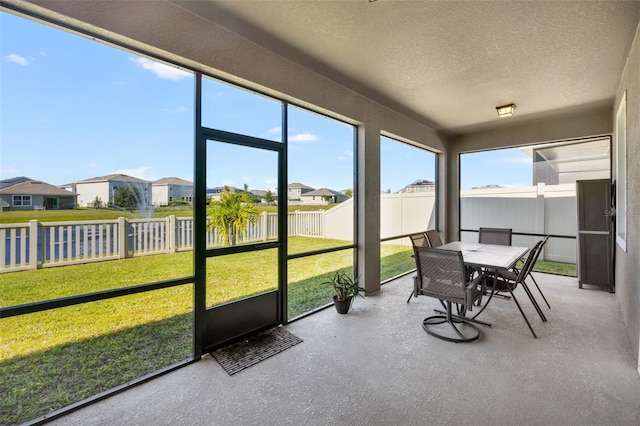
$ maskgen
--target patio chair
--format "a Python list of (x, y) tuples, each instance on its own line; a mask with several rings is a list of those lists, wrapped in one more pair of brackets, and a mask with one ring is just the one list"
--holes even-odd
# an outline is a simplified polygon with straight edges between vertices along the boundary
[(479, 243), (486, 244), (508, 245), (512, 245), (512, 229), (504, 228), (487, 228), (479, 227)]
[[(414, 251), (414, 258), (415, 256), (415, 249), (418, 247), (431, 247), (429, 241), (425, 232), (422, 232), (410, 235), (409, 236), (410, 240), (411, 240)], [(417, 277), (414, 276), (414, 285), (413, 290), (407, 301), (408, 304), (412, 297), (418, 297), (417, 288)]]
[[(473, 320), (464, 316), (467, 311), (471, 311), (474, 302), (483, 296), (481, 286), (484, 277), (480, 275), (468, 283), (461, 252), (428, 248), (414, 248), (416, 261), (418, 289), (419, 294), (436, 298), (442, 303), (446, 310), (444, 314), (429, 316), (423, 320), (423, 329), (429, 334), (444, 340), (456, 342), (470, 342), (479, 338), (480, 332)], [(452, 303), (462, 307), (462, 316), (452, 313)]]
[[(479, 235), (478, 242), (482, 244), (491, 244), (512, 246), (512, 229), (506, 228), (491, 228), (479, 227)], [(482, 271), (485, 273), (487, 281), (487, 286), (491, 286), (495, 274), (494, 271)], [(471, 268), (468, 273), (472, 276), (476, 272), (480, 272), (475, 268)]]
[[(547, 300), (536, 281), (532, 273), (533, 268), (546, 243), (550, 237), (548, 234), (544, 239), (540, 241), (538, 250), (536, 255), (532, 262), (531, 270), (527, 276), (531, 278), (539, 292), (546, 304), (549, 309), (551, 309), (549, 304)], [(517, 273), (519, 272), (517, 268), (514, 268), (514, 272)]]
[(437, 230), (435, 230), (437, 229), (427, 230), (426, 235), (429, 241), (430, 247), (434, 248), (443, 245), (443, 243)]
[(419, 233), (413, 234), (409, 236), (410, 239), (414, 248), (417, 247), (431, 247), (427, 236), (425, 232), (421, 232)]
[(494, 295), (500, 292), (510, 292), (510, 297), (508, 298), (514, 301), (533, 336), (537, 339), (537, 336), (517, 299), (514, 294), (514, 292), (519, 284), (524, 290), (543, 322), (547, 321), (545, 316), (524, 280), (529, 274), (538, 255), (542, 242), (542, 241), (535, 244), (529, 252), (522, 268), (517, 273), (512, 270), (496, 270), (496, 278), (492, 283), (490, 294), (488, 299), (482, 308), (473, 318), (481, 314), (491, 301)]

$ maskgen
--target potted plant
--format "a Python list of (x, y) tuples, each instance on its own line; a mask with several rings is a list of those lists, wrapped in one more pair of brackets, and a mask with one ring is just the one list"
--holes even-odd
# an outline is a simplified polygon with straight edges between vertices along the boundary
[(353, 279), (353, 277), (340, 270), (335, 272), (335, 273), (329, 281), (325, 282), (325, 284), (331, 285), (335, 293), (333, 297), (334, 305), (339, 314), (346, 314), (352, 304), (353, 298), (357, 296), (364, 297), (361, 293), (365, 293), (367, 291), (358, 285), (358, 278)]

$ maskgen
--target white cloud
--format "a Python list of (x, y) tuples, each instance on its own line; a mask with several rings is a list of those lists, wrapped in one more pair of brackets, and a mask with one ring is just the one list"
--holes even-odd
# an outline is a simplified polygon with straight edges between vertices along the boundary
[(227, 186), (231, 187), (240, 188), (239, 184), (236, 180), (232, 180), (226, 179), (221, 181), (221, 185), (222, 187)]
[(164, 112), (175, 113), (179, 113), (187, 111), (187, 108), (183, 106), (179, 106), (181, 107), (171, 108), (162, 108), (161, 110)]
[(98, 164), (94, 162), (90, 162), (88, 165), (89, 168), (98, 168)]
[(140, 166), (142, 167), (127, 169), (119, 169), (112, 173), (119, 174), (123, 174), (141, 179), (146, 180), (154, 180), (150, 178), (149, 173), (153, 167), (147, 166)]
[(353, 151), (349, 150), (347, 151), (346, 151), (341, 155), (336, 158), (339, 160), (348, 160), (353, 158)]
[(153, 72), (158, 78), (171, 80), (175, 81), (191, 76), (191, 74), (176, 68), (157, 62), (148, 59), (146, 58), (138, 57), (136, 58), (130, 58), (130, 62), (131, 61), (137, 64), (146, 70)]
[(9, 55), (5, 55), (2, 59), (8, 62), (11, 62), (16, 63), (20, 65), (25, 66), (29, 65), (29, 61), (25, 58), (19, 55), (15, 54), (7, 54)]
[(300, 133), (289, 137), (288, 140), (290, 142), (297, 142), (301, 143), (314, 142), (318, 140), (318, 137), (311, 133)]
[(498, 158), (494, 160), (495, 165), (496, 164), (509, 165), (531, 165), (532, 163), (532, 158), (527, 156), (523, 156), (523, 157), (518, 156), (516, 157), (508, 157)]
[(282, 140), (282, 128), (278, 126), (279, 127), (274, 127), (266, 131), (265, 138), (268, 139), (279, 142)]
[(0, 167), (0, 175), (4, 176), (9, 175), (17, 175), (21, 173), (21, 171), (19, 168), (12, 166), (4, 166)]

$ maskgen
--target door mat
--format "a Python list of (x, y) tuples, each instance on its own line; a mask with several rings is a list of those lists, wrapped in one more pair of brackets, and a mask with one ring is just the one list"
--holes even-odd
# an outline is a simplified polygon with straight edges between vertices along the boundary
[(304, 341), (281, 327), (276, 327), (226, 347), (215, 350), (211, 354), (230, 376), (235, 374), (257, 363), (281, 352)]

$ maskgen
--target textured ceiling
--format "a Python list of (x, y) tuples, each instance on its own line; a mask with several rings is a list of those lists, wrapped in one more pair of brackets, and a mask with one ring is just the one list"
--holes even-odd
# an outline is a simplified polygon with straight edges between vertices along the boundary
[[(460, 1), (394, 1), (390, 0), (314, 1), (248, 1), (188, 2), (176, 1), (180, 6), (213, 20), (244, 37), (316, 71), (375, 100), (388, 105), (423, 121), (435, 129), (449, 133), (460, 133), (545, 117), (553, 113), (567, 113), (611, 106), (640, 17), (640, 1), (508, 1), (482, 2)], [(512, 102), (517, 105), (516, 116), (502, 119), (497, 117), (495, 106)]]

